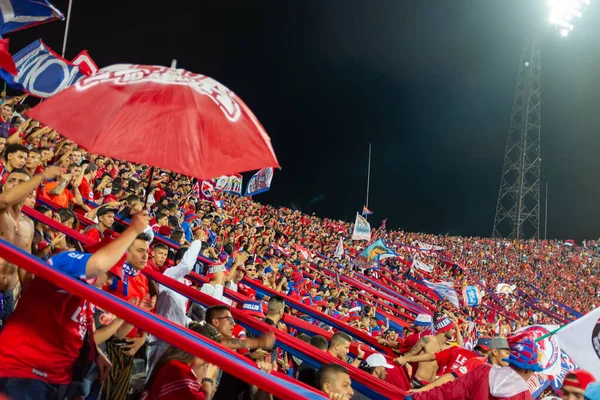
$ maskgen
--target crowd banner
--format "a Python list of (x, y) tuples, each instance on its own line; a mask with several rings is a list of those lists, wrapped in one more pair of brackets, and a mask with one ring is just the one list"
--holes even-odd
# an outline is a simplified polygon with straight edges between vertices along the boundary
[(569, 324), (557, 333), (556, 336), (561, 347), (579, 367), (588, 370), (594, 375), (597, 380), (600, 380), (600, 307)]
[(385, 245), (382, 239), (378, 239), (363, 250), (360, 254), (356, 256), (354, 260), (354, 264), (361, 268), (371, 268), (378, 267), (379, 259), (385, 256), (389, 256), (393, 257), (398, 255), (396, 253)]
[(246, 190), (245, 196), (251, 196), (268, 191), (270, 189), (271, 183), (273, 176), (273, 167), (268, 167), (260, 170), (249, 180)]
[(428, 273), (434, 272), (433, 271), (434, 267), (419, 260), (417, 259), (419, 258), (413, 258), (412, 267), (415, 268), (422, 270)]
[(438, 294), (438, 296), (443, 297), (451, 303), (458, 308), (459, 306), (458, 294), (454, 288), (454, 282), (436, 282), (436, 283), (425, 280), (424, 279), (423, 283)]
[(366, 219), (357, 213), (356, 216), (354, 227), (352, 235), (352, 240), (365, 240), (369, 241), (371, 237), (370, 230), (370, 225)]
[(18, 90), (25, 91), (34, 96), (42, 98), (47, 98), (56, 94), (77, 82), (79, 80), (87, 76), (80, 67), (63, 58), (51, 49), (40, 40), (39, 39), (22, 49), (13, 56), (17, 68), (18, 74), (13, 77), (4, 70), (0, 70), (0, 75), (7, 83), (11, 87)]
[(419, 248), (419, 250), (432, 251), (430, 250), (438, 251), (445, 250), (445, 247), (438, 246), (422, 242), (416, 241), (415, 240), (414, 245), (414, 246)]
[(226, 175), (216, 178), (215, 188), (224, 192), (240, 195), (242, 194), (242, 176), (238, 174), (232, 175)]
[(479, 291), (476, 286), (467, 286), (463, 288), (463, 301), (465, 306), (470, 307), (478, 307), (481, 302), (481, 295)]
[(64, 15), (47, 0), (26, 1), (20, 0), (2, 0), (0, 6), (0, 14), (1, 20), (0, 31), (0, 35), (2, 35), (59, 19), (64, 21)]

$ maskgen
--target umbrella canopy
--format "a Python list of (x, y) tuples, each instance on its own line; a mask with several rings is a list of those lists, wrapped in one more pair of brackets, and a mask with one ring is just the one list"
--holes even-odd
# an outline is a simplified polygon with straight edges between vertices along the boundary
[(226, 87), (209, 77), (179, 69), (165, 67), (119, 64), (102, 69), (93, 75), (80, 80), (74, 85), (46, 100), (28, 112), (28, 116), (49, 126), (90, 152), (110, 157), (154, 166), (201, 179), (208, 179), (223, 175), (258, 169), (279, 166), (268, 136), (260, 123), (241, 99)]

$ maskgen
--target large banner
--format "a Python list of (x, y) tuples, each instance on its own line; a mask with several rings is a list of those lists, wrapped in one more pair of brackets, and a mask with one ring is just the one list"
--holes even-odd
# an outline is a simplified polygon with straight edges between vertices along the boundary
[(17, 68), (18, 74), (14, 77), (2, 70), (1, 75), (8, 85), (18, 90), (25, 91), (36, 97), (47, 98), (53, 96), (79, 80), (87, 76), (78, 66), (64, 59), (57, 54), (44, 44), (41, 40), (37, 40), (21, 50), (13, 56)]
[[(541, 354), (541, 358), (538, 362), (544, 369), (542, 372), (546, 375), (559, 375), (561, 371), (561, 348), (555, 336), (548, 336), (541, 340), (536, 342), (539, 347)], [(528, 332), (535, 340), (547, 335), (558, 327), (558, 325), (534, 325), (521, 328), (516, 332)]]
[(240, 195), (242, 194), (242, 176), (238, 174), (227, 176), (221, 176), (216, 179), (215, 189), (225, 192), (232, 193)]
[(577, 320), (569, 324), (557, 333), (556, 336), (561, 347), (579, 367), (587, 370), (593, 374), (597, 380), (600, 380), (600, 307), (599, 307)]
[(273, 176), (273, 167), (268, 167), (262, 169), (252, 176), (247, 186), (245, 196), (251, 196), (268, 191), (270, 187)]
[(4, 35), (8, 33), (28, 28), (35, 25), (53, 21), (59, 19), (64, 20), (64, 15), (47, 0), (0, 0), (0, 35)]
[(438, 251), (443, 250), (446, 248), (444, 247), (438, 246), (422, 242), (416, 241), (414, 241), (413, 244), (414, 246), (419, 248), (419, 250), (432, 251), (430, 250)]
[(380, 258), (385, 258), (381, 256), (397, 256), (397, 254), (392, 250), (385, 245), (382, 239), (378, 239), (366, 248), (358, 255), (354, 258), (354, 264), (362, 268), (373, 268), (378, 266), (378, 262)]
[(366, 219), (357, 213), (356, 216), (354, 227), (352, 235), (352, 240), (365, 240), (369, 241), (371, 237), (370, 230), (370, 225)]

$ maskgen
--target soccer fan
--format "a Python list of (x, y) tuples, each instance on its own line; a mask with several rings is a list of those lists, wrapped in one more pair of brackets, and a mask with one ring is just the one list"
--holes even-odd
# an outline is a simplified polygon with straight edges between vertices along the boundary
[(320, 390), (327, 394), (330, 399), (341, 400), (345, 399), (349, 400), (353, 398), (354, 392), (351, 385), (351, 380), (347, 369), (338, 364), (324, 364), (319, 371), (317, 378)]
[[(93, 308), (89, 302), (60, 289), (42, 279), (34, 279), (31, 283), (29, 289), (24, 292), (13, 314), (0, 335), (0, 392), (15, 399), (60, 398), (71, 381), (73, 368), (85, 341), (91, 336)], [(126, 252), (131, 253), (139, 234), (143, 232), (149, 221), (148, 215), (144, 213), (132, 220), (130, 227), (120, 236), (93, 254), (74, 252), (64, 252), (50, 259), (51, 267), (75, 278), (93, 283), (96, 278), (112, 268), (123, 256)], [(100, 378), (106, 377), (111, 364), (103, 353), (99, 352), (96, 361)]]
[(590, 384), (596, 381), (593, 375), (585, 370), (579, 369), (568, 373), (567, 373), (563, 381), (563, 385), (561, 389), (563, 399), (568, 400), (582, 400), (587, 393), (586, 390)]
[[(302, 362), (298, 367), (296, 376), (299, 381), (304, 383), (312, 387), (318, 388), (318, 378), (317, 378), (319, 370), (307, 362)], [(327, 351), (328, 347), (328, 342), (326, 338), (320, 335), (316, 335), (310, 338), (309, 344), (322, 351)]]
[(378, 343), (394, 348), (397, 348), (400, 354), (404, 354), (411, 350), (420, 339), (425, 336), (431, 336), (433, 333), (433, 325), (432, 316), (425, 314), (418, 314), (412, 324), (414, 331), (415, 332), (403, 339), (399, 337), (397, 341), (390, 341), (383, 338), (378, 338)]
[[(62, 173), (57, 167), (50, 167), (41, 174), (32, 177), (23, 169), (15, 169), (6, 175), (6, 181), (2, 189), (4, 191), (0, 195), (0, 221), (5, 228), (0, 231), (0, 237), (5, 240), (26, 251), (31, 253), (34, 231), (34, 223), (22, 213), (22, 206), (27, 197), (43, 182), (60, 177)], [(12, 291), (19, 281), (25, 287), (33, 275), (22, 269), (18, 269), (12, 263), (6, 263), (0, 269), (0, 292)]]
[(20, 169), (24, 168), (28, 157), (29, 149), (26, 147), (19, 144), (9, 144), (5, 149), (3, 155), (3, 159), (2, 168), (0, 171), (0, 183), (5, 184), (7, 176), (11, 172), (16, 169)]
[[(154, 370), (149, 376), (141, 400), (170, 399), (203, 400), (210, 399), (216, 389), (215, 383), (219, 372), (218, 367), (181, 350), (174, 346), (169, 346), (157, 362)], [(189, 329), (219, 343), (221, 335), (212, 325), (196, 323), (192, 323)]]
[(492, 398), (500, 398), (508, 400), (532, 400), (527, 383), (528, 379), (536, 372), (542, 371), (542, 367), (538, 363), (539, 348), (535, 343), (533, 338), (525, 334), (521, 334), (509, 338), (510, 350), (510, 355), (506, 360), (509, 366), (505, 367), (493, 366), (489, 364), (483, 364), (466, 374), (453, 381), (449, 382), (425, 392), (410, 394), (405, 400), (476, 400)]
[[(352, 340), (349, 335), (343, 332), (339, 331), (334, 333), (331, 339), (329, 347), (327, 351), (332, 355), (341, 361), (348, 362), (348, 354), (350, 350), (350, 344)], [(365, 354), (360, 345), (357, 348), (357, 357), (352, 361), (351, 366), (359, 367), (364, 358)]]
[[(406, 356), (397, 358), (395, 362), (402, 365), (413, 360), (413, 357), (422, 357), (427, 359), (418, 361), (418, 367), (414, 373), (412, 379), (412, 387), (418, 389), (428, 384), (435, 379), (438, 366), (434, 360), (435, 358), (434, 354), (450, 347), (448, 341), (452, 339), (457, 331), (456, 324), (442, 313), (436, 312), (434, 318), (435, 336), (425, 336), (419, 340)], [(432, 355), (434, 359), (431, 359)]]
[[(107, 355), (112, 365), (111, 370), (105, 381), (103, 388), (103, 397), (115, 400), (125, 400), (129, 391), (134, 357), (138, 350), (146, 343), (147, 333), (134, 328), (129, 333), (125, 339), (125, 344), (112, 340), (107, 341)], [(127, 260), (123, 266), (124, 278), (104, 288), (107, 292), (125, 300), (130, 301), (136, 298), (151, 303), (150, 309), (154, 308), (156, 297), (150, 297), (148, 279), (141, 272), (147, 263), (150, 237), (144, 233), (137, 237), (127, 252)], [(140, 215), (147, 215), (145, 211)]]
[[(156, 304), (156, 313), (175, 323), (185, 327), (189, 325), (192, 321), (186, 314), (186, 310), (188, 298), (171, 289), (163, 285), (158, 285), (158, 296)], [(180, 248), (176, 254), (174, 266), (165, 270), (164, 275), (182, 283), (185, 281), (184, 277), (188, 275), (195, 265), (203, 240), (207, 240), (204, 231), (198, 230), (196, 233), (196, 239), (191, 244), (189, 248), (185, 247)], [(149, 340), (149, 349), (147, 370), (151, 370), (168, 345), (164, 342), (150, 335)]]
[(101, 242), (104, 237), (104, 232), (112, 227), (114, 223), (114, 219), (116, 210), (107, 206), (100, 206), (93, 210), (98, 220), (98, 224), (89, 225), (83, 232), (86, 236), (97, 242)]

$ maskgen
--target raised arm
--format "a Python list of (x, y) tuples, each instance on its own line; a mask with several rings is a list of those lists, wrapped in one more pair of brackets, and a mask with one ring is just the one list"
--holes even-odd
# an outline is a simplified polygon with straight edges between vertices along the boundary
[[(5, 212), (8, 208), (21, 203), (37, 188), (42, 181), (54, 179), (62, 175), (62, 171), (58, 168), (52, 166), (45, 169), (42, 174), (37, 175), (26, 181), (18, 184), (0, 194), (0, 213)], [(7, 182), (11, 179), (9, 175)]]
[(135, 215), (132, 219), (129, 227), (118, 237), (113, 241), (95, 252), (89, 259), (86, 265), (86, 277), (89, 279), (97, 277), (109, 270), (118, 262), (139, 234), (143, 233), (150, 220), (147, 210)]

